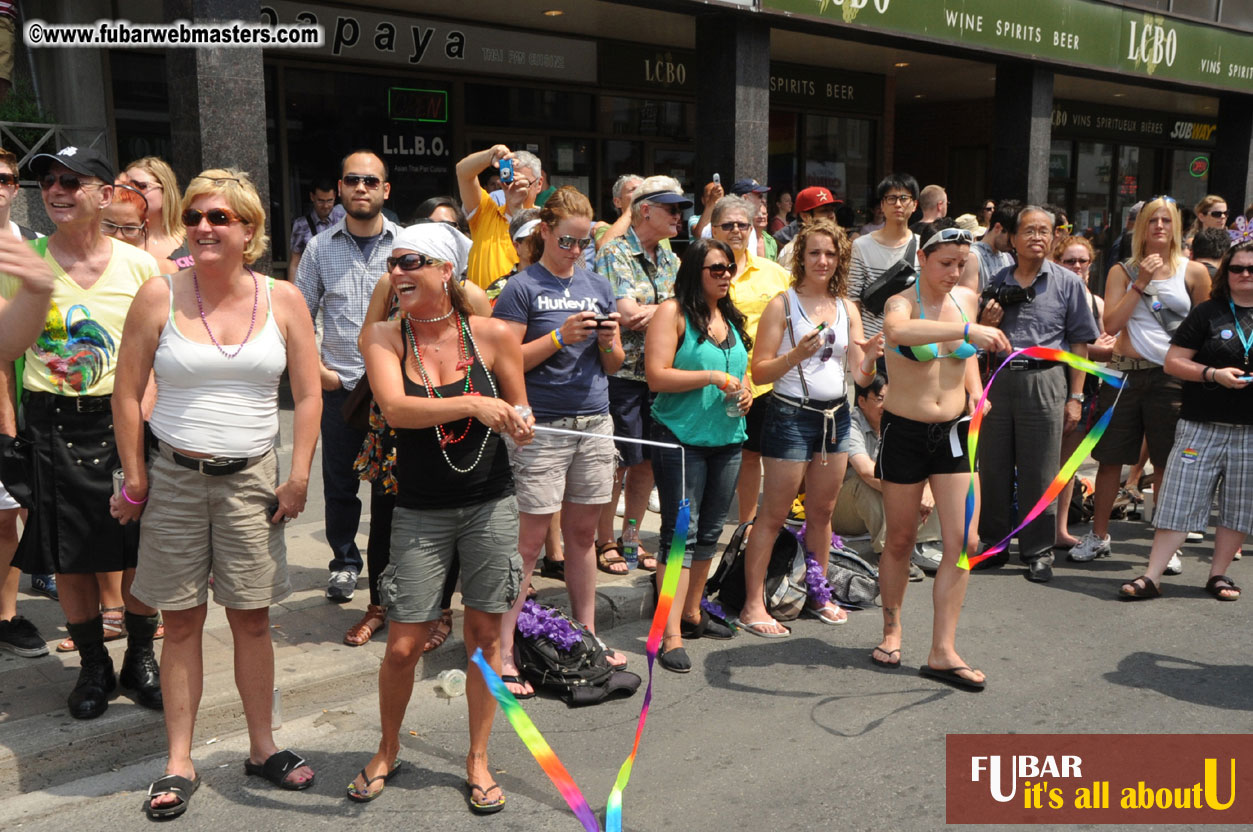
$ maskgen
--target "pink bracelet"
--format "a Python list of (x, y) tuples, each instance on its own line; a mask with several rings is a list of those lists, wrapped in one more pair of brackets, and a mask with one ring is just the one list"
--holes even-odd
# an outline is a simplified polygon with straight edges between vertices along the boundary
[(148, 500), (147, 496), (141, 501), (136, 501), (129, 497), (128, 493), (126, 492), (125, 485), (121, 486), (121, 494), (127, 502), (133, 505), (144, 505)]

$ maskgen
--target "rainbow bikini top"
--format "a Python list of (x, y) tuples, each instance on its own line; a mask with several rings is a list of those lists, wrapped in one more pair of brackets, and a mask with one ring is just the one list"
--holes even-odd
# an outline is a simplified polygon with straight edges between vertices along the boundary
[[(938, 342), (907, 347), (898, 345), (894, 348), (902, 356), (913, 361), (924, 362), (944, 358), (950, 358), (960, 360), (964, 360), (976, 355), (977, 349), (973, 343), (963, 343), (950, 353), (940, 355)], [(920, 294), (920, 290), (917, 280), (914, 285), (920, 313), (920, 319), (925, 320), (925, 313)], [(959, 305), (954, 301), (958, 308), (964, 322), (968, 322), (966, 315)]]

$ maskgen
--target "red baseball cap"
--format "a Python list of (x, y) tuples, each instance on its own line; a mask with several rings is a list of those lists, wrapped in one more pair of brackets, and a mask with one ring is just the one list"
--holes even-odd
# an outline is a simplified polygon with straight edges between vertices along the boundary
[(835, 199), (827, 188), (816, 186), (812, 186), (801, 190), (796, 196), (794, 202), (794, 210), (798, 212), (810, 212), (823, 205), (834, 205), (839, 204), (843, 201)]

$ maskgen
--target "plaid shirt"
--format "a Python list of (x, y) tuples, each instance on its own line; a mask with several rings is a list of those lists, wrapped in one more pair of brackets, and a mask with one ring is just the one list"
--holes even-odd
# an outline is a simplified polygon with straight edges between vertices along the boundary
[[(633, 228), (629, 228), (626, 234), (604, 245), (597, 259), (595, 271), (608, 279), (616, 299), (629, 297), (639, 304), (659, 304), (674, 296), (674, 285), (680, 258), (672, 251), (658, 245), (655, 251), (655, 262), (647, 257)], [(644, 363), (644, 332), (636, 332), (625, 328), (620, 331), (625, 354), (624, 363), (614, 377), (646, 382)]]
[(321, 355), (324, 364), (339, 375), (344, 388), (353, 389), (364, 374), (364, 362), (356, 344), (374, 287), (387, 270), (386, 259), (391, 255), (394, 239), (401, 229), (384, 216), (382, 233), (374, 244), (368, 260), (363, 255), (357, 243), (347, 231), (343, 219), (310, 240), (300, 261), (295, 282), (302, 294), (315, 321), (320, 308), (323, 312)]
[[(289, 253), (298, 253), (302, 255), (310, 240), (314, 235), (330, 228), (344, 217), (346, 212), (342, 205), (337, 203), (326, 219), (317, 218), (315, 213), (311, 212), (300, 216), (293, 222), (289, 246)], [(315, 216), (315, 230), (311, 231), (308, 221), (309, 216)]]

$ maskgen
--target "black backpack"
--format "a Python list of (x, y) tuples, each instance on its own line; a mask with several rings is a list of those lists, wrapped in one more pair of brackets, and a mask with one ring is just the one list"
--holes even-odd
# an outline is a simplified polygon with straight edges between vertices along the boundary
[[(783, 527), (775, 540), (765, 579), (765, 607), (772, 617), (779, 621), (789, 621), (797, 618), (804, 606), (807, 596), (805, 552), (797, 537), (787, 528)], [(750, 521), (739, 526), (733, 534), (722, 556), (720, 564), (706, 585), (706, 595), (717, 600), (723, 607), (737, 612), (743, 608), (746, 596), (744, 569), (744, 548)]]
[(544, 636), (526, 636), (519, 630), (514, 630), (519, 671), (537, 690), (541, 688), (555, 694), (571, 707), (594, 705), (616, 696), (631, 696), (641, 684), (641, 677), (631, 672), (616, 669), (609, 665), (605, 645), (582, 625), (551, 607), (539, 605), (570, 624), (583, 637), (566, 652)]

